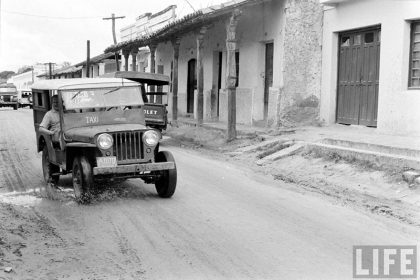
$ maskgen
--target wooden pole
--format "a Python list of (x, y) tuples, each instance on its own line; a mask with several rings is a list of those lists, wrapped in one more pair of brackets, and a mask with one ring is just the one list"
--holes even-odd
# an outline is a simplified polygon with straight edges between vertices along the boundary
[(178, 66), (179, 54), (180, 42), (180, 38), (174, 38), (176, 39), (172, 40), (172, 44), (174, 49), (173, 68), (172, 85), (172, 125), (177, 127), (178, 125), (177, 121), (178, 91)]
[[(103, 18), (103, 20), (112, 20), (112, 30), (114, 45), (117, 44), (115, 28), (115, 20), (118, 19), (122, 19), (126, 17), (124, 16), (115, 17), (115, 15), (116, 14), (112, 13), (111, 17), (107, 18)], [(118, 71), (120, 70), (118, 56), (118, 52), (115, 52), (115, 58), (117, 70)]]
[(197, 37), (197, 126), (201, 126), (203, 122), (203, 116), (204, 112), (203, 108), (204, 102), (203, 103), (204, 96), (203, 92), (204, 88), (203, 65), (203, 55), (204, 57), (203, 46), (204, 36), (207, 30), (207, 27), (202, 27), (199, 32), (199, 34)]
[(90, 76), (90, 40), (87, 40), (87, 52), (86, 69), (86, 77), (89, 78)]
[(227, 141), (231, 141), (235, 139), (237, 135), (236, 126), (236, 67), (235, 54), (237, 46), (236, 31), (237, 26), (241, 10), (235, 9), (232, 14), (227, 25), (227, 38), (226, 42), (227, 50), (227, 57), (226, 86), (228, 94), (228, 118), (227, 137)]

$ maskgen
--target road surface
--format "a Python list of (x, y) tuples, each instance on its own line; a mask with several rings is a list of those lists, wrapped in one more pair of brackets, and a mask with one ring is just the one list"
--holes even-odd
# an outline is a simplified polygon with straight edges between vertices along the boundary
[(60, 190), (52, 193), (52, 198), (45, 198), (40, 155), (36, 151), (31, 109), (10, 110), (2, 109), (0, 116), (0, 267), (12, 267), (11, 273), (0, 271), (0, 279), (229, 279), (352, 279), (352, 245), (416, 245), (419, 235), (418, 229), (375, 215), (364, 214), (309, 193), (293, 191), (283, 183), (225, 161), (188, 149), (163, 144), (162, 150), (170, 150), (174, 154), (178, 170), (177, 191), (172, 199), (158, 199), (153, 185), (146, 185), (139, 179), (128, 180), (114, 188), (108, 186), (91, 205), (79, 205), (73, 201), (70, 176), (60, 178)]

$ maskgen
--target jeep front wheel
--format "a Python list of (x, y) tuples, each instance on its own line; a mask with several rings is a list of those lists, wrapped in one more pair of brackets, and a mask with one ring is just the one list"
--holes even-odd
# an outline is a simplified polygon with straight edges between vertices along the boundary
[(158, 171), (160, 173), (160, 177), (155, 181), (155, 185), (158, 195), (163, 198), (170, 198), (174, 193), (176, 188), (177, 180), (177, 171), (175, 161), (173, 156), (170, 152), (166, 151), (160, 151), (156, 157), (156, 162), (174, 162), (175, 166), (174, 169)]
[(57, 184), (59, 180), (59, 174), (60, 170), (59, 166), (52, 164), (49, 160), (49, 156), (47, 147), (44, 147), (42, 153), (42, 162), (43, 174), (45, 182), (48, 184), (48, 183)]
[(74, 193), (76, 201), (83, 203), (89, 203), (91, 199), (90, 191), (92, 190), (94, 182), (93, 180), (92, 167), (88, 160), (85, 156), (81, 156), (75, 158), (73, 162), (72, 176), (73, 182)]

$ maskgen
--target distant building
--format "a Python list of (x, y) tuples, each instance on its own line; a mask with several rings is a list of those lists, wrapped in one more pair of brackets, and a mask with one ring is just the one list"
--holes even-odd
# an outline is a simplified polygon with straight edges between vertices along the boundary
[[(49, 73), (49, 68), (48, 64), (41, 63), (37, 63), (31, 66), (31, 70), (23, 73), (17, 74), (8, 79), (7, 83), (12, 83), (16, 86), (18, 90), (28, 90), (32, 84), (38, 80), (47, 78), (47, 73)], [(56, 68), (58, 67), (62, 67), (62, 65), (60, 64), (52, 64), (52, 66)]]

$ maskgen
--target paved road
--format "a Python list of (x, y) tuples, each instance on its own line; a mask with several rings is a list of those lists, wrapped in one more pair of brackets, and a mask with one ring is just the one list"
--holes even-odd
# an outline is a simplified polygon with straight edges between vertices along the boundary
[[(116, 192), (110, 188), (103, 192), (92, 205), (78, 205), (72, 200), (69, 176), (60, 179), (61, 190), (54, 195), (55, 199), (43, 198), (40, 190), (43, 186), (40, 154), (36, 153), (31, 110), (0, 110), (0, 199), (3, 203), (0, 210), (8, 211), (13, 217), (0, 216), (4, 231), (11, 244), (20, 244), (19, 254), (12, 252), (2, 259), (0, 253), (0, 263), (14, 267), (14, 274), (0, 274), (0, 278), (14, 276), (29, 279), (35, 275), (39, 279), (219, 279), (352, 279), (352, 246), (363, 244), (416, 244), (419, 236), (419, 231), (396, 222), (356, 212), (344, 206), (331, 204), (328, 200), (308, 194), (294, 192), (280, 183), (253, 172), (190, 150), (167, 145), (162, 148), (173, 152), (177, 162), (178, 172), (178, 189), (172, 199), (159, 199), (152, 185), (146, 185), (138, 179), (129, 180), (119, 186)], [(20, 234), (4, 228), (7, 223), (17, 228), (22, 224)], [(15, 243), (11, 241), (14, 237), (20, 239)]]

